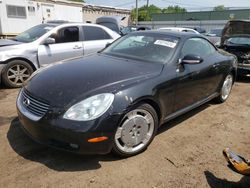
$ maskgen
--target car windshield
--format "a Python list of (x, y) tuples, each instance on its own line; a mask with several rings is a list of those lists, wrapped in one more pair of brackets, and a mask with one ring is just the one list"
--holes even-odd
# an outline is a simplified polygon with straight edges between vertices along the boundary
[(228, 39), (227, 39), (226, 43), (229, 44), (244, 45), (250, 45), (250, 37), (233, 37)]
[(158, 34), (141, 34), (137, 33), (139, 34), (129, 35), (121, 38), (115, 42), (103, 51), (103, 53), (120, 57), (139, 60), (156, 63), (164, 63), (168, 61), (172, 56), (178, 43), (178, 38), (171, 36), (164, 35)]
[(49, 24), (41, 24), (36, 26), (35, 26), (31, 28), (26, 31), (25, 31), (14, 38), (14, 40), (27, 43), (27, 42), (31, 42), (36, 40), (49, 31), (55, 27), (55, 25)]

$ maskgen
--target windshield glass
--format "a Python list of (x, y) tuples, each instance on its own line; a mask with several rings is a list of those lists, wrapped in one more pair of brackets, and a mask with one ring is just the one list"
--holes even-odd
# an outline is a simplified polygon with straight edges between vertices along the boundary
[(41, 24), (36, 26), (35, 26), (31, 28), (26, 31), (25, 31), (14, 38), (14, 40), (16, 40), (22, 42), (31, 42), (36, 40), (49, 31), (55, 27), (55, 25), (45, 24)]
[(227, 44), (231, 44), (244, 45), (250, 45), (250, 38), (248, 37), (232, 37), (234, 38), (229, 38), (226, 42)]
[(147, 35), (138, 33), (137, 35), (129, 35), (121, 38), (115, 42), (103, 51), (103, 53), (104, 53), (120, 57), (139, 60), (156, 63), (164, 63), (168, 61), (172, 56), (178, 43), (178, 38), (170, 36), (157, 34), (149, 34)]

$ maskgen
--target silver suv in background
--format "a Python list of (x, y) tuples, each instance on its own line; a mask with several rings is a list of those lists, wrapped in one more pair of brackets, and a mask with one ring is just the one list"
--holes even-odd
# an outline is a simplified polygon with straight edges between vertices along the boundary
[(9, 87), (19, 87), (30, 77), (33, 72), (39, 68), (55, 62), (71, 58), (79, 57), (87, 54), (94, 53), (104, 48), (107, 44), (120, 37), (120, 35), (109, 29), (103, 26), (94, 24), (68, 23), (48, 23), (35, 26), (12, 39), (4, 39), (0, 40), (0, 78), (5, 85)]

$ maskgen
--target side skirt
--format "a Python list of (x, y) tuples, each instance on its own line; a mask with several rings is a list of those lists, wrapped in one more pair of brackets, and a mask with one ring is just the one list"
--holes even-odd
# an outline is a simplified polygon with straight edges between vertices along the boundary
[(171, 120), (183, 114), (187, 113), (187, 112), (192, 110), (206, 103), (219, 95), (220, 94), (216, 92), (216, 93), (213, 94), (202, 100), (195, 103), (190, 106), (184, 108), (171, 114), (165, 118), (161, 124), (162, 125), (163, 123), (167, 123), (166, 122)]

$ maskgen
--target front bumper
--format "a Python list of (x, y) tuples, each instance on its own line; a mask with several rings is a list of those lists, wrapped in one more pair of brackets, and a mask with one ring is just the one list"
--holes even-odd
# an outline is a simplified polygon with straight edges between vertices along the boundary
[[(55, 148), (81, 154), (106, 154), (110, 152), (112, 148), (114, 134), (118, 124), (120, 115), (109, 115), (107, 114), (93, 121), (79, 122), (67, 120), (59, 117), (55, 118), (51, 118), (50, 114), (45, 114), (45, 116), (39, 120), (33, 120), (27, 117), (24, 106), (17, 99), (17, 110), (19, 119), (21, 123), (21, 126), (27, 135), (37, 142)], [(93, 143), (88, 142), (89, 139), (103, 136), (108, 137), (105, 141)]]
[(250, 64), (246, 64), (240, 63), (238, 65), (237, 71), (238, 69), (238, 75), (245, 75), (250, 74)]

